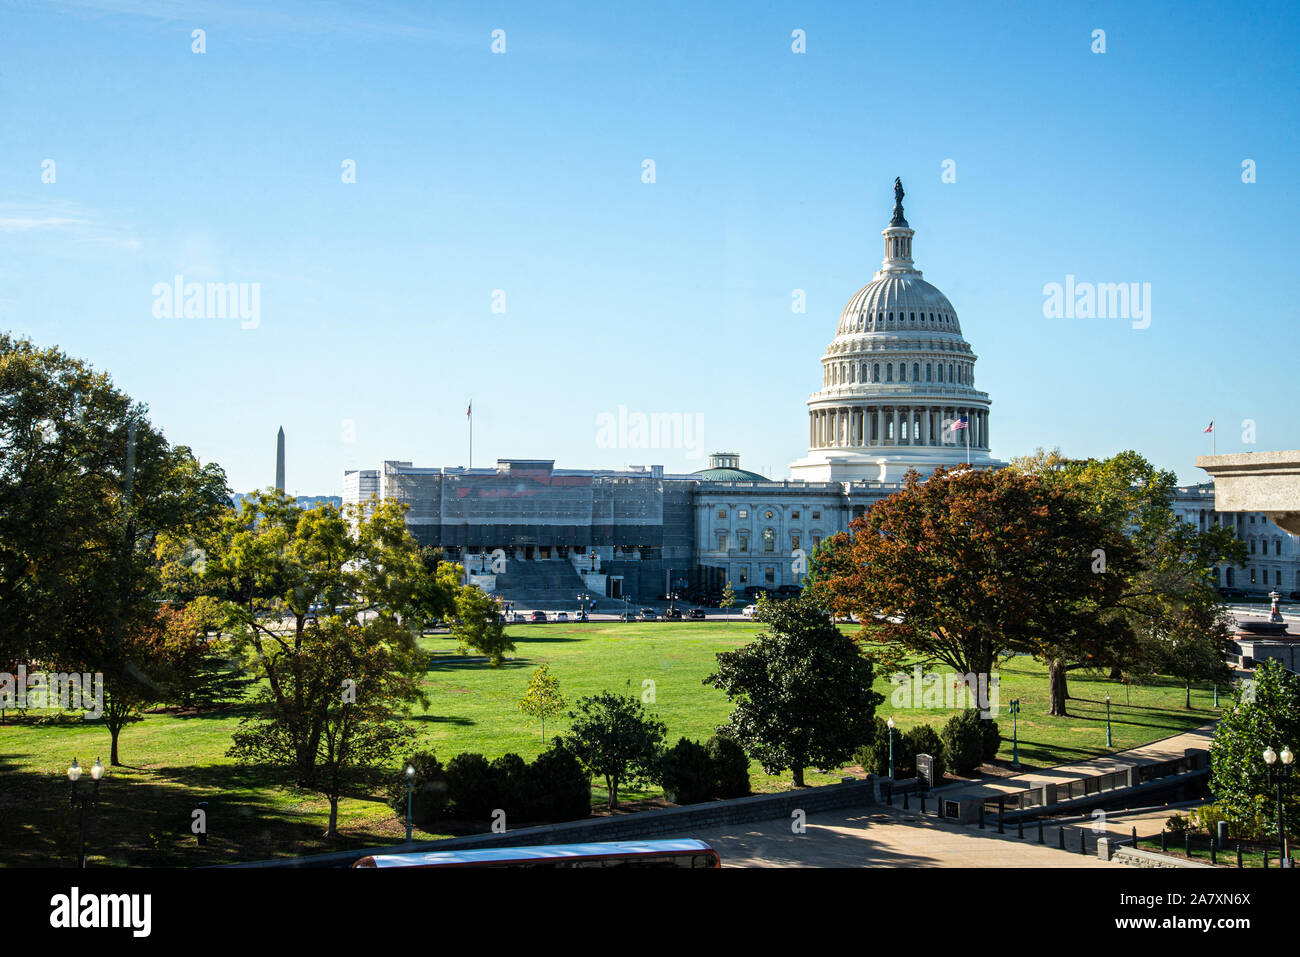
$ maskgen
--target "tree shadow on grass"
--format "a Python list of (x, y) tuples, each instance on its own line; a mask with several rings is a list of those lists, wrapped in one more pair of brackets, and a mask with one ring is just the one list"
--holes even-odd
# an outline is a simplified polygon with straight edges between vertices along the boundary
[[(289, 800), (284, 799), (284, 772), (264, 765), (209, 765), (165, 768), (119, 776), (110, 773), (100, 785), (97, 803), (86, 808), (87, 851), (93, 866), (200, 866), (381, 844), (385, 836), (360, 829), (332, 841), (322, 838), (328, 812), (301, 811), (302, 802), (324, 805), (320, 794), (289, 788)], [(75, 862), (78, 810), (69, 806), (69, 782), (60, 776), (33, 771), (3, 757), (5, 801), (0, 802), (0, 864), (35, 867), (71, 866)], [(199, 801), (207, 801), (207, 844), (200, 848), (191, 828)], [(377, 799), (362, 789), (354, 795), (369, 802)]]
[(426, 667), (425, 672), (448, 672), (470, 670), (503, 671), (527, 667), (534, 664), (533, 660), (528, 658), (518, 658), (508, 659), (500, 665), (493, 668), (485, 657), (472, 657), (459, 656), (452, 658), (431, 658)]
[(421, 721), (433, 723), (439, 723), (452, 724), (458, 726), (473, 726), (477, 723), (474, 720), (462, 717), (427, 714), (414, 714), (408, 719), (414, 721)]

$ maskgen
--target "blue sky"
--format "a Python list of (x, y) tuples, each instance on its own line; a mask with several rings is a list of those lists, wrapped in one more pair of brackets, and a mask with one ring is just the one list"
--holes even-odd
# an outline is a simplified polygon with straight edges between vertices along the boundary
[[(806, 403), (843, 305), (878, 269), (895, 176), (902, 176), (918, 268), (951, 299), (977, 355), (976, 386), (991, 393), (993, 454), (1004, 459), (1045, 446), (1098, 457), (1132, 446), (1193, 482), (1215, 417), (1219, 452), (1300, 448), (1293, 398), (1300, 169), (1296, 6), (1191, 4), (787, 4), (213, 3), (58, 0), (0, 6), (0, 327), (87, 359), (148, 406), (170, 439), (224, 465), (238, 492), (273, 482), (276, 427), (288, 434), (290, 492), (337, 494), (343, 471), (399, 458), (430, 466), (466, 464), (466, 404), (473, 397), (475, 465), (508, 456), (554, 458), (561, 468), (661, 463), (674, 472), (704, 467), (697, 452), (739, 450), (743, 465), (781, 478), (807, 445)], [(1151, 325), (1143, 330), (1122, 319), (1045, 319), (1043, 285), (1078, 281), (1150, 283)], [(257, 282), (261, 307), (256, 329), (229, 318), (156, 318), (153, 288), (180, 273), (187, 282)], [(597, 417), (619, 411), (701, 416), (703, 449), (608, 448), (598, 439)], [(791, 312), (792, 290), (806, 291), (807, 313)], [(792, 53), (792, 30), (805, 30), (807, 53)], [(205, 30), (206, 53), (192, 53), (192, 30)], [(342, 183), (341, 163), (356, 161), (356, 183)], [(1257, 182), (1242, 183), (1243, 160), (1255, 161)], [(1105, 30), (1106, 53), (1092, 53), (1094, 29)], [(642, 160), (654, 160), (656, 182), (642, 182)], [(55, 183), (41, 182), (44, 160), (54, 159)], [(944, 160), (955, 161), (956, 182), (941, 181)], [(491, 52), (496, 29), (505, 31), (506, 53)], [(493, 290), (504, 290), (505, 313), (493, 312)]]

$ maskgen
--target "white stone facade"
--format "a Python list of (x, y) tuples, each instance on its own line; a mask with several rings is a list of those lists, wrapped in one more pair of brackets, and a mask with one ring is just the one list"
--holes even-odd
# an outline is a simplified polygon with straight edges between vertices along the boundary
[[(893, 219), (883, 232), (886, 256), (872, 281), (857, 292), (842, 311), (835, 337), (822, 358), (822, 388), (809, 398), (808, 454), (791, 465), (791, 477), (812, 482), (867, 481), (886, 484), (899, 483), (911, 468), (926, 476), (939, 467), (966, 464), (987, 467), (1002, 465), (989, 456), (989, 395), (974, 388), (975, 356), (962, 334), (956, 312), (943, 293), (923, 279), (912, 258), (913, 231), (903, 217), (900, 185)], [(966, 428), (950, 427), (965, 417)]]

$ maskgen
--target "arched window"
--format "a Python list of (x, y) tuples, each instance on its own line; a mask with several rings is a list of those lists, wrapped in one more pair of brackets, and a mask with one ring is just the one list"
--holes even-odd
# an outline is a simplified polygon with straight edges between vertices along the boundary
[(888, 324), (892, 325), (893, 315), (891, 311), (887, 316), (887, 320)]
[(926, 368), (926, 381), (929, 382), (933, 381), (933, 363), (927, 363)]
[(948, 364), (948, 374), (950, 382), (955, 382), (954, 375), (954, 368), (953, 364)]
[(873, 364), (873, 377), (872, 381), (876, 382), (880, 382), (880, 367), (879, 363)]
[(893, 363), (887, 363), (886, 366), (887, 381), (892, 382), (893, 380)]
[(916, 314), (913, 312), (909, 314), (910, 316), (910, 323), (915, 326), (916, 320)]
[(913, 363), (912, 372), (912, 381), (919, 381), (919, 363)]
[(906, 370), (906, 363), (899, 363), (899, 381), (903, 382), (907, 381)]
[(764, 530), (763, 534), (764, 552), (774, 552), (775, 548), (775, 534), (773, 529), (769, 528)]
[(944, 367), (941, 362), (938, 366), (938, 382), (944, 382)]

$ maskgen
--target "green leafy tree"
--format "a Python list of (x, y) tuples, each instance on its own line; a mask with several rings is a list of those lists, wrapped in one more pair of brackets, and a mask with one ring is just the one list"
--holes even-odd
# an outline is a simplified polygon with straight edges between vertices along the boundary
[(543, 740), (545, 740), (545, 723), (548, 717), (561, 715), (568, 704), (560, 690), (558, 678), (550, 672), (549, 665), (543, 664), (536, 670), (531, 678), (524, 695), (519, 702), (519, 708), (526, 715), (541, 722)]
[[(1154, 664), (1170, 661), (1168, 646), (1176, 642), (1191, 653), (1182, 655), (1184, 671), (1193, 660), (1206, 660), (1179, 636), (1181, 620), (1189, 613), (1213, 629), (1214, 609), (1222, 604), (1215, 588), (1217, 566), (1245, 562), (1245, 547), (1232, 530), (1212, 523), (1206, 530), (1178, 519), (1173, 507), (1178, 481), (1173, 471), (1159, 470), (1136, 451), (1124, 451), (1105, 459), (1075, 460), (1040, 450), (1035, 455), (1013, 460), (1013, 469), (1036, 476), (1053, 487), (1070, 492), (1082, 501), (1090, 516), (1123, 535), (1128, 548), (1119, 555), (1099, 540), (1093, 548), (1092, 573), (1118, 577), (1120, 586), (1097, 600), (1096, 613), (1103, 625), (1102, 641), (1093, 632), (1080, 637), (1067, 627), (1056, 632), (1058, 640), (1040, 639), (1037, 655), (1048, 667), (1053, 714), (1066, 714), (1067, 674), (1075, 669), (1107, 669), (1115, 680), (1126, 674), (1141, 678)], [(1192, 665), (1191, 671), (1209, 674), (1214, 670)]]
[[(298, 785), (312, 787), (336, 688), (310, 678), (317, 658), (312, 646), (316, 641), (358, 640), (357, 655), (379, 642), (400, 678), (413, 680), (422, 675), (426, 657), (419, 651), (414, 634), (427, 608), (421, 595), (429, 587), (423, 561), (405, 523), (403, 505), (390, 501), (376, 504), (367, 515), (343, 512), (328, 503), (307, 510), (283, 493), (271, 490), (245, 497), (240, 510), (228, 512), (217, 532), (204, 541), (206, 559), (199, 579), (206, 592), (221, 600), (232, 648), (264, 685), (279, 721), (279, 732), (291, 742)], [(326, 624), (335, 619), (350, 627), (340, 631)], [(331, 645), (324, 650), (333, 655), (343, 654)], [(281, 747), (273, 753), (283, 756), (289, 752)]]
[(496, 598), (472, 585), (459, 586), (454, 599), (455, 613), (451, 623), (451, 634), (462, 644), (488, 657), (492, 667), (499, 667), (505, 660), (505, 653), (515, 651), (515, 646), (505, 630)]
[(736, 603), (736, 599), (734, 589), (731, 581), (727, 580), (719, 602), (719, 608), (725, 611), (733, 607)]
[(126, 721), (152, 680), (153, 662), (140, 657), (142, 636), (152, 633), (161, 573), (152, 548), (161, 535), (200, 536), (227, 505), (229, 493), (222, 470), (214, 465), (200, 466), (188, 448), (171, 445), (147, 418), (147, 409), (113, 386), (109, 376), (58, 350), (0, 333), (0, 662), (36, 662), (48, 669), (105, 674), (105, 693)]
[(1170, 675), (1179, 678), (1184, 684), (1186, 708), (1191, 708), (1190, 693), (1193, 682), (1212, 681), (1226, 684), (1232, 679), (1232, 669), (1227, 665), (1226, 657), (1235, 621), (1222, 605), (1214, 603), (1188, 606), (1171, 617), (1162, 616), (1157, 625), (1152, 628), (1142, 649), (1149, 659), (1147, 669), (1154, 673)]
[[(1279, 753), (1285, 745), (1295, 751), (1300, 740), (1300, 677), (1288, 671), (1278, 661), (1266, 660), (1258, 665), (1251, 679), (1239, 685), (1234, 694), (1234, 706), (1226, 712), (1216, 727), (1210, 749), (1211, 773), (1210, 788), (1217, 804), (1230, 820), (1250, 831), (1261, 829), (1277, 838), (1276, 789), (1269, 786), (1263, 753), (1269, 746)], [(1293, 780), (1283, 787), (1284, 811), (1289, 839), (1293, 839), (1300, 823), (1300, 789)]]
[(857, 748), (871, 739), (874, 711), (883, 696), (872, 691), (873, 668), (853, 641), (842, 633), (811, 597), (803, 595), (783, 602), (761, 602), (755, 617), (769, 626), (755, 641), (734, 651), (718, 653), (718, 669), (703, 682), (721, 689), (735, 706), (728, 723), (717, 730), (735, 740), (770, 773), (791, 769), (795, 786), (803, 786), (806, 767), (834, 768), (846, 762)]
[(620, 789), (624, 787), (636, 788), (660, 780), (660, 756), (667, 731), (665, 724), (647, 712), (639, 698), (608, 692), (580, 698), (570, 713), (571, 726), (564, 740), (566, 748), (578, 757), (589, 774), (603, 777), (606, 783), (609, 809), (617, 806)]
[(344, 787), (372, 767), (390, 762), (395, 753), (409, 746), (416, 734), (407, 721), (412, 701), (427, 702), (412, 671), (406, 646), (410, 633), (393, 620), (379, 617), (362, 624), (331, 617), (310, 626), (311, 638), (294, 656), (294, 666), (284, 669), (279, 678), (281, 695), (265, 686), (255, 698), (256, 711), (242, 720), (229, 753), (243, 762), (295, 768), (301, 759), (301, 741), (316, 740), (314, 787), (326, 795), (330, 806), (326, 837), (337, 837), (338, 806)]

